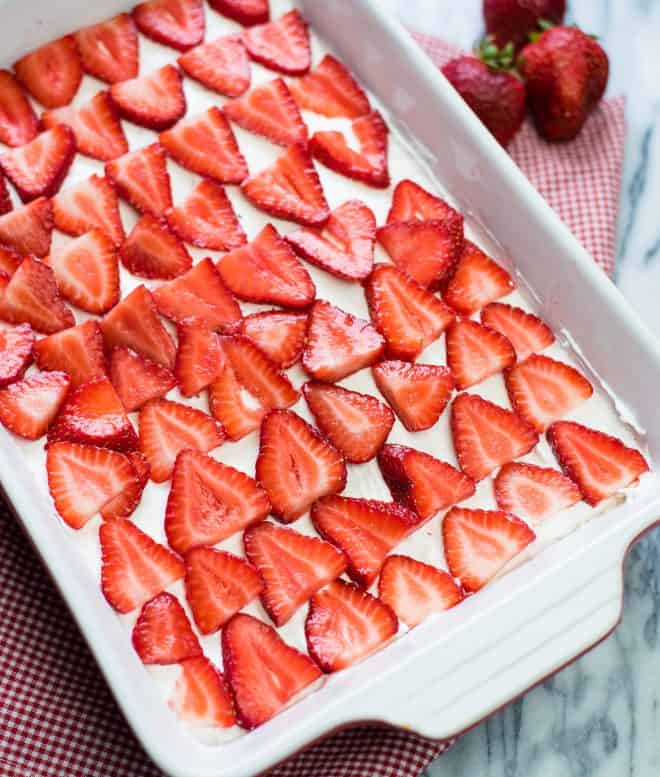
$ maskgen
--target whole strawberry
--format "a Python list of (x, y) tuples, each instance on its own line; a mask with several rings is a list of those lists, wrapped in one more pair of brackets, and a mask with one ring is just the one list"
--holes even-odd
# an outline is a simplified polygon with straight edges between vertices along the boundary
[(539, 133), (545, 138), (552, 141), (565, 141), (574, 138), (581, 130), (589, 114), (601, 99), (608, 81), (609, 63), (607, 55), (595, 39), (574, 27), (559, 26), (548, 29), (522, 50), (519, 60), (519, 68), (526, 85), (529, 106)]
[(566, 8), (566, 0), (483, 0), (483, 11), (487, 32), (498, 46), (504, 46), (509, 42), (513, 44), (516, 49), (525, 44), (528, 40), (529, 33), (537, 28), (539, 21), (544, 20), (559, 25), (563, 20)]

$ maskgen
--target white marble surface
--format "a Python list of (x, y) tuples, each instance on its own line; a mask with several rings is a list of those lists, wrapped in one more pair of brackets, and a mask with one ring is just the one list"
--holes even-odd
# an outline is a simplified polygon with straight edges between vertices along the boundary
[[(613, 635), (590, 653), (484, 723), (467, 733), (451, 752), (437, 760), (426, 772), (426, 777), (659, 777), (660, 765), (660, 528), (640, 540), (632, 549), (625, 566), (625, 598), (623, 622)], [(625, 171), (621, 197), (616, 282), (653, 331), (660, 337), (660, 0), (569, 0), (570, 20), (598, 36), (611, 57), (610, 94), (626, 94), (628, 102), (628, 128)], [(481, 33), (481, 0), (380, 0), (411, 28), (469, 47)]]

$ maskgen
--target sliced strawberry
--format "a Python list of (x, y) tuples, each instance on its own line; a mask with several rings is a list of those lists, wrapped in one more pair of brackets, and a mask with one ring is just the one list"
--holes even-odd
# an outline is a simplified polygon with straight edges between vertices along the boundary
[(249, 315), (237, 322), (237, 331), (250, 339), (281, 369), (286, 369), (298, 362), (301, 357), (307, 328), (307, 315), (303, 313), (297, 313), (274, 310), (257, 312)]
[(183, 450), (176, 459), (165, 517), (165, 530), (170, 546), (181, 555), (186, 554), (192, 565), (190, 549), (221, 542), (248, 527), (263, 520), (269, 514), (270, 504), (266, 493), (251, 477), (196, 450)]
[(182, 204), (169, 210), (166, 215), (169, 226), (180, 239), (197, 247), (223, 251), (236, 249), (246, 243), (245, 233), (222, 186), (211, 180), (205, 179), (198, 183)]
[(291, 82), (291, 88), (295, 101), (301, 109), (306, 110), (332, 118), (341, 117), (356, 119), (370, 112), (370, 105), (368, 97), (345, 66), (331, 54), (326, 54), (316, 67), (306, 75), (299, 79)]
[(138, 125), (157, 131), (163, 131), (174, 125), (186, 112), (186, 101), (182, 86), (182, 76), (175, 66), (168, 64), (160, 69), (139, 77), (113, 84), (110, 88), (109, 93), (122, 117)]
[(62, 245), (51, 253), (46, 261), (52, 267), (60, 293), (71, 303), (84, 311), (95, 314), (107, 313), (120, 300), (120, 288), (119, 269), (116, 248), (112, 239), (102, 230), (95, 228), (81, 236)]
[(504, 465), (500, 470), (494, 482), (495, 497), (499, 508), (507, 512), (512, 513), (527, 521), (540, 522), (581, 500), (582, 496), (578, 487), (567, 477), (554, 469), (540, 467), (519, 462), (512, 462)]
[(287, 410), (273, 410), (264, 417), (261, 429), (259, 453), (256, 464), (256, 478), (268, 493), (272, 507), (272, 513), (284, 523), (290, 523), (304, 514), (316, 500), (323, 496), (341, 491), (346, 483), (346, 465), (342, 455), (312, 427), (296, 414)]
[(155, 664), (166, 665), (178, 663), (186, 659), (202, 656), (202, 649), (183, 608), (174, 595), (163, 592), (143, 605), (132, 632), (132, 642), (136, 652), (144, 664)]
[(297, 10), (291, 10), (276, 20), (255, 26), (243, 32), (242, 38), (251, 59), (268, 68), (287, 75), (302, 75), (308, 71), (311, 63), (311, 54), (309, 34), (306, 23)]
[(563, 470), (569, 478), (576, 483), (587, 503), (594, 506), (623, 489), (638, 482), (640, 476), (650, 469), (643, 455), (637, 450), (626, 446), (619, 439), (596, 430), (569, 421), (557, 421), (550, 427), (547, 434), (548, 440)]
[(184, 721), (190, 725), (206, 727), (228, 728), (234, 725), (236, 717), (231, 696), (222, 675), (208, 658), (201, 656), (183, 660), (180, 664), (181, 671), (168, 704), (180, 720)]
[(128, 613), (150, 600), (172, 583), (184, 576), (185, 568), (180, 559), (162, 545), (157, 543), (128, 520), (120, 519), (102, 524), (99, 534), (102, 553), (102, 569), (101, 576), (103, 593), (110, 605), (120, 613)]
[(289, 146), (295, 143), (306, 144), (308, 138), (307, 127), (286, 83), (280, 77), (255, 87), (244, 96), (226, 103), (223, 109), (226, 116), (244, 129), (265, 137), (278, 145)]
[(130, 412), (140, 409), (149, 400), (164, 397), (176, 384), (176, 379), (171, 371), (165, 367), (144, 357), (127, 347), (118, 347), (112, 349), (109, 362), (109, 373), (110, 379), (126, 410)]
[(161, 217), (172, 205), (172, 196), (169, 174), (167, 170), (165, 149), (158, 143), (154, 143), (129, 153), (106, 164), (105, 168), (107, 176), (119, 195), (141, 213)]
[(225, 283), (236, 296), (247, 301), (274, 304), (295, 308), (307, 307), (314, 299), (316, 290), (309, 274), (287, 243), (282, 238), (271, 224), (267, 224), (249, 244), (224, 255), (217, 263), (217, 267)]
[(149, 479), (149, 465), (141, 454), (135, 450), (126, 454), (133, 468), (134, 478), (130, 485), (119, 494), (104, 505), (100, 510), (101, 516), (104, 520), (114, 520), (128, 517), (134, 512), (140, 502), (143, 491)]
[(354, 585), (338, 580), (313, 595), (305, 624), (305, 629), (308, 651), (324, 672), (329, 673), (341, 670), (366, 657), (380, 648), (395, 635), (398, 629), (398, 621), (392, 609), (382, 601)]
[[(4, 275), (8, 280), (18, 267), (21, 261), (21, 256), (13, 249), (0, 245), (0, 274)], [(31, 206), (23, 206), (27, 208)]]
[(155, 302), (150, 292), (142, 284), (118, 303), (100, 322), (105, 342), (108, 348), (123, 347), (131, 348), (151, 360), (169, 369), (173, 369), (176, 353), (176, 346), (159, 318)]
[(432, 194), (416, 183), (408, 179), (404, 179), (397, 184), (392, 195), (392, 204), (387, 219), (387, 224), (400, 222), (436, 220), (443, 221), (454, 221), (461, 215), (443, 199)]
[(534, 532), (522, 521), (514, 516), (501, 511), (475, 510), (453, 507), (445, 517), (442, 524), (442, 534), (447, 565), (452, 576), (460, 580), (464, 589), (469, 592), (476, 592), (493, 579), (502, 568), (536, 538)]
[(543, 350), (555, 341), (552, 331), (548, 325), (536, 316), (520, 308), (511, 306), (504, 303), (492, 302), (481, 311), (481, 322), (498, 331), (509, 339), (516, 352), (518, 362), (523, 362), (529, 355)]
[(59, 294), (54, 273), (50, 267), (29, 254), (23, 260), (10, 279), (0, 299), (0, 319), (14, 324), (29, 323), (36, 331), (48, 334), (62, 330), (75, 324), (74, 316)]
[(38, 135), (35, 139), (20, 147), (12, 149), (0, 155), (0, 167), (16, 189), (22, 201), (27, 202), (43, 196), (50, 197), (57, 193), (70, 167), (76, 152), (76, 145), (73, 133), (69, 127), (64, 125), (58, 125)]
[(245, 26), (260, 24), (267, 22), (269, 18), (269, 0), (209, 0), (209, 4), (213, 9)]
[(348, 461), (354, 463), (362, 463), (374, 458), (385, 442), (394, 424), (394, 415), (388, 407), (374, 397), (345, 389), (337, 386), (313, 382), (307, 382), (303, 388), (305, 398), (320, 430)]
[(278, 158), (274, 164), (247, 179), (242, 186), (243, 193), (256, 207), (275, 216), (311, 226), (322, 225), (328, 219), (329, 211), (320, 180), (308, 151), (300, 143), (291, 146)]
[(138, 36), (131, 14), (122, 13), (107, 21), (86, 27), (75, 33), (75, 38), (80, 54), (84, 70), (94, 77), (111, 84), (131, 79), (138, 75)]
[(52, 202), (52, 206), (55, 224), (58, 229), (70, 235), (79, 236), (94, 228), (98, 228), (105, 232), (117, 246), (124, 240), (124, 231), (119, 212), (119, 204), (116, 192), (107, 179), (93, 174), (91, 177), (59, 192)]
[(0, 215), (7, 214), (13, 210), (13, 205), (5, 179), (0, 174)]
[(14, 64), (14, 69), (18, 78), (37, 101), (47, 108), (55, 108), (69, 104), (78, 90), (83, 75), (81, 59), (74, 38), (68, 35), (45, 45), (23, 57)]
[(0, 422), (13, 433), (26, 439), (35, 440), (44, 435), (54, 419), (68, 392), (70, 381), (66, 374), (59, 372), (50, 372), (28, 376), (0, 390)]
[(495, 330), (471, 320), (463, 319), (454, 322), (447, 331), (446, 342), (447, 363), (452, 372), (457, 388), (461, 390), (482, 382), (489, 377), (515, 364), (516, 356), (512, 345), (506, 337)]
[(154, 290), (153, 297), (160, 313), (175, 322), (180, 322), (187, 319), (196, 319), (209, 328), (220, 328), (240, 319), (241, 313), (238, 303), (224, 284), (221, 276), (210, 259), (206, 258), (194, 266), (190, 270), (169, 283), (162, 284)]
[(204, 39), (205, 24), (204, 6), (202, 0), (148, 0), (137, 5), (133, 10), (133, 18), (140, 32), (158, 43), (183, 51), (199, 44)]
[(229, 97), (238, 97), (248, 89), (251, 79), (249, 57), (240, 37), (236, 35), (228, 35), (197, 46), (179, 57), (177, 61), (184, 73), (207, 88)]
[(304, 228), (288, 234), (285, 239), (291, 244), (298, 254), (313, 264), (341, 278), (362, 281), (370, 274), (373, 264), (373, 257), (376, 229), (376, 220), (371, 210), (359, 200), (348, 200), (331, 213), (323, 228)]
[(309, 318), (307, 336), (302, 358), (302, 364), (307, 373), (317, 380), (328, 382), (335, 382), (374, 363), (382, 355), (385, 345), (384, 339), (371, 324), (322, 300), (317, 300), (311, 310)]
[(309, 657), (286, 643), (272, 627), (247, 614), (237, 613), (222, 631), (222, 650), (224, 670), (234, 699), (239, 724), (248, 729), (253, 729), (270, 719), (284, 708), (289, 701), (321, 676), (321, 672)]
[(256, 569), (245, 560), (228, 552), (207, 547), (196, 547), (186, 554), (186, 596), (197, 626), (202, 634), (210, 634), (219, 630), (229, 619), (257, 596), (262, 591), (263, 583)]
[(158, 135), (160, 142), (172, 158), (186, 169), (205, 177), (209, 177), (221, 183), (238, 184), (248, 177), (248, 168), (229, 123), (220, 109), (214, 105), (205, 112), (183, 120), (171, 129)]
[(33, 140), (38, 131), (38, 120), (32, 107), (21, 87), (17, 82), (15, 76), (9, 70), (0, 70), (0, 142), (12, 147), (21, 146)]
[(412, 558), (399, 555), (391, 555), (386, 559), (381, 572), (378, 587), (378, 598), (391, 607), (398, 619), (405, 623), (409, 628), (413, 628), (432, 614), (443, 612), (455, 606), (464, 598), (462, 590), (448, 573)]
[(50, 200), (43, 198), (39, 198), (0, 217), (0, 244), (16, 252), (21, 257), (31, 254), (42, 257), (49, 253), (53, 226), (53, 207)]
[(281, 626), (288, 622), (298, 608), (308, 601), (314, 593), (343, 573), (347, 565), (344, 555), (332, 545), (313, 536), (305, 535), (288, 528), (277, 526), (268, 522), (263, 522), (247, 530), (244, 536), (245, 551), (250, 562), (256, 567), (264, 582), (261, 598), (264, 607), (277, 627)]
[(447, 285), (443, 295), (446, 302), (459, 314), (469, 316), (501, 297), (508, 295), (514, 288), (514, 284), (509, 274), (483, 251), (469, 240), (465, 240), (463, 249), (454, 272)]
[(482, 479), (503, 464), (524, 455), (534, 448), (538, 440), (538, 436), (534, 429), (517, 414), (472, 394), (459, 394), (452, 404), (451, 425), (452, 437), (459, 465), (467, 475), (477, 481)]
[(75, 388), (92, 380), (105, 377), (106, 369), (102, 333), (96, 320), (90, 320), (41, 339), (34, 343), (34, 352), (36, 363), (41, 370), (66, 372), (71, 380), (71, 386)]
[(388, 137), (388, 128), (380, 113), (376, 110), (353, 121), (351, 127), (359, 145), (359, 151), (354, 150), (348, 143), (344, 135), (337, 131), (317, 131), (310, 140), (310, 150), (313, 156), (327, 167), (340, 174), (377, 188), (388, 188), (390, 183), (387, 155)]
[(514, 366), (505, 373), (505, 380), (508, 394), (512, 404), (517, 413), (539, 432), (544, 431), (551, 423), (564, 417), (593, 395), (593, 386), (578, 370), (569, 365), (539, 354), (532, 354), (525, 361)]
[(394, 500), (404, 505), (419, 515), (423, 520), (427, 520), (436, 514), (473, 495), (475, 491), (475, 485), (472, 479), (451, 465), (428, 454), (402, 445), (388, 444), (383, 447), (378, 456), (378, 462), (381, 472)]
[(56, 509), (61, 518), (73, 529), (80, 529), (107, 503), (131, 485), (134, 480), (134, 471), (129, 459), (123, 454), (95, 446), (78, 444), (70, 442), (58, 442), (47, 446), (47, 454), (46, 465), (49, 489)]
[(187, 397), (196, 395), (213, 381), (220, 369), (223, 358), (219, 336), (209, 329), (202, 323), (193, 320), (180, 322), (177, 326), (178, 347), (174, 372), (182, 394)]
[(394, 359), (413, 360), (431, 343), (436, 340), (454, 319), (454, 314), (439, 298), (424, 288), (403, 272), (393, 265), (378, 263), (365, 284), (365, 292), (371, 318), (375, 326), (385, 336), (388, 356)]
[(128, 144), (115, 108), (106, 91), (98, 92), (88, 103), (80, 107), (65, 107), (45, 112), (40, 119), (46, 129), (62, 124), (69, 126), (73, 132), (77, 149), (81, 154), (104, 161), (113, 159), (120, 156), (128, 151)]
[(192, 265), (192, 258), (184, 246), (165, 225), (152, 215), (146, 213), (139, 220), (120, 248), (119, 254), (123, 265), (133, 274), (144, 278), (169, 280), (177, 277), (189, 270)]
[(33, 347), (35, 340), (33, 330), (29, 324), (21, 324), (15, 327), (0, 330), (0, 387), (4, 387), (22, 378), (26, 370), (32, 361), (33, 353)]
[(450, 371), (444, 366), (424, 364), (412, 364), (401, 361), (383, 361), (373, 367), (373, 376), (378, 388), (408, 431), (419, 431), (430, 428), (435, 424), (449, 402), (454, 386), (454, 382)]
[(151, 471), (151, 478), (155, 483), (163, 482), (171, 477), (177, 456), (181, 451), (189, 448), (204, 453), (217, 447), (223, 443), (225, 437), (221, 426), (207, 414), (195, 408), (165, 399), (156, 399), (150, 401), (141, 408), (139, 418), (140, 448), (149, 463)]

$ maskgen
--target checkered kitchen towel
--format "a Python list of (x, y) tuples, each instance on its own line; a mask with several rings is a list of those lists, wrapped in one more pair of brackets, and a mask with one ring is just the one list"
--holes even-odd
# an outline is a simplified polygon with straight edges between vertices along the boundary
[[(0, 777), (159, 777), (160, 771), (149, 761), (124, 721), (75, 626), (49, 580), (5, 505), (0, 501)], [(602, 102), (577, 141), (556, 147), (541, 141), (528, 121), (510, 148), (513, 158), (605, 270), (612, 272), (617, 209), (625, 130), (623, 98)], [(415, 777), (448, 746), (399, 731), (361, 727), (339, 733), (276, 768), (271, 777)], [(456, 51), (428, 36), (415, 36), (437, 65), (447, 61)]]

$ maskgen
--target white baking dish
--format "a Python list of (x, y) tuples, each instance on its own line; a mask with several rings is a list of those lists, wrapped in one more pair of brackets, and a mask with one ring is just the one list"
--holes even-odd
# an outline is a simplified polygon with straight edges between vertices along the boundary
[[(256, 731), (222, 745), (209, 746), (192, 739), (169, 712), (127, 640), (125, 632), (86, 567), (72, 550), (45, 492), (36, 486), (11, 436), (0, 429), (0, 475), (6, 493), (74, 615), (124, 713), (146, 750), (163, 770), (174, 777), (251, 777), (335, 728), (359, 721), (381, 721), (442, 740), (460, 733), (595, 644), (615, 626), (621, 613), (622, 585), (621, 564), (629, 544), (660, 517), (660, 488), (655, 477), (644, 481), (623, 503), (561, 540), (440, 619), (431, 619), (363, 663), (328, 679), (324, 687), (299, 702)], [(660, 348), (625, 301), (428, 60), (405, 31), (379, 11), (377, 0), (300, 0), (301, 9), (316, 31), (325, 38), (417, 143), (431, 170), (470, 215), (495, 237), (537, 298), (542, 314), (556, 329), (570, 332), (585, 359), (622, 403), (620, 408), (644, 430), (652, 461), (660, 461), (660, 420), (654, 388), (660, 385)], [(0, 40), (5, 65), (38, 44), (131, 7), (131, 0), (58, 0), (9, 0), (3, 4)]]

